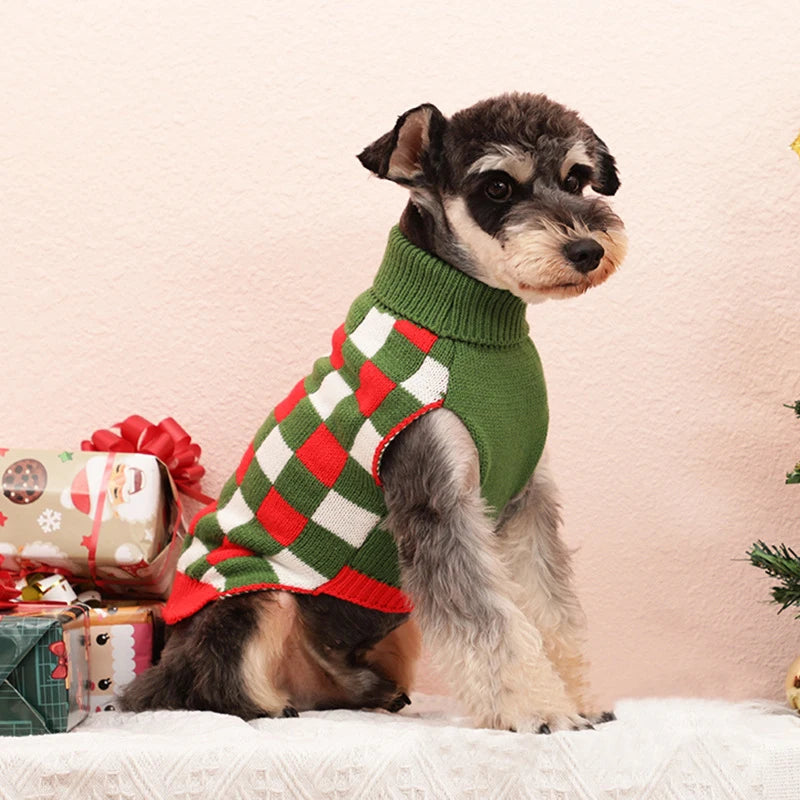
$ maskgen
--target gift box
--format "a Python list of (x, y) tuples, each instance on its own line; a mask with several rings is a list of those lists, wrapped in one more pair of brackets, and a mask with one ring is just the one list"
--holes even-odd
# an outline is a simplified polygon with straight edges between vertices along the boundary
[(120, 603), (91, 609), (89, 613), (90, 638), (89, 689), (89, 707), (92, 712), (115, 710), (119, 693), (132, 679), (150, 666), (163, 644), (163, 622), (161, 618), (162, 603), (138, 604), (124, 604)]
[(0, 608), (0, 737), (64, 732), (74, 727), (88, 714), (88, 609), (80, 604), (65, 606), (42, 606), (35, 604), (23, 604), (10, 610)]
[(119, 452), (66, 452), (0, 449), (0, 475), (3, 479), (0, 500), (0, 568), (8, 573), (53, 572), (68, 576), (74, 584), (89, 579), (108, 595), (135, 593), (137, 597), (167, 597), (180, 547), (180, 505), (174, 483), (163, 463), (150, 454)]

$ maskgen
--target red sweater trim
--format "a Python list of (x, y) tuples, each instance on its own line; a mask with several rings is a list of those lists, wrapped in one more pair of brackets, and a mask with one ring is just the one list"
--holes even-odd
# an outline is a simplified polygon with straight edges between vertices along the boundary
[(220, 596), (216, 589), (212, 586), (189, 577), (178, 570), (176, 573), (171, 593), (161, 615), (166, 623), (171, 625), (192, 615), (209, 603)]
[(380, 582), (355, 570), (348, 566), (344, 566), (335, 578), (317, 589), (313, 594), (325, 594), (354, 603), (360, 606), (388, 613), (408, 613), (414, 608), (408, 596), (399, 589)]
[(381, 612), (403, 614), (413, 611), (413, 605), (409, 597), (399, 589), (379, 582), (346, 566), (333, 579), (319, 587), (311, 590), (278, 584), (253, 584), (219, 592), (212, 586), (189, 577), (183, 573), (177, 571), (171, 594), (163, 611), (163, 618), (166, 623), (172, 625), (194, 614), (213, 601), (227, 597), (258, 591), (281, 590), (299, 594), (320, 595), (324, 594)]

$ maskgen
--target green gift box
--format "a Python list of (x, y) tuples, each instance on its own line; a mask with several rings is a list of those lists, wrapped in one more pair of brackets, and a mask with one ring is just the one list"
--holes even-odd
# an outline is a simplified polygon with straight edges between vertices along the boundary
[(37, 604), (22, 604), (6, 610), (0, 607), (0, 736), (18, 736), (64, 732), (74, 727), (88, 715), (88, 609), (80, 604), (65, 606), (45, 606)]

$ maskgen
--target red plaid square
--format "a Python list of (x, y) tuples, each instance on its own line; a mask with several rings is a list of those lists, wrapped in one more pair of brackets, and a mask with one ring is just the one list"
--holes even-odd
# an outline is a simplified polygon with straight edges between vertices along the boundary
[(344, 360), (342, 352), (342, 347), (346, 337), (344, 326), (343, 324), (333, 333), (332, 340), (332, 352), (330, 357), (330, 361), (334, 369), (339, 370), (344, 364)]
[(371, 361), (366, 361), (362, 366), (359, 373), (359, 387), (354, 394), (361, 412), (366, 417), (371, 416), (387, 396), (397, 385), (387, 376)]
[(427, 354), (437, 340), (437, 336), (429, 330), (420, 327), (407, 320), (400, 319), (395, 323), (394, 328), (422, 351)]
[(297, 537), (306, 525), (308, 519), (294, 508), (272, 486), (256, 514), (257, 518), (272, 537), (284, 546), (290, 545)]
[(274, 410), (275, 418), (279, 423), (287, 417), (301, 399), (305, 396), (306, 392), (304, 386), (304, 379), (301, 379), (295, 386), (287, 397), (276, 406)]
[(313, 475), (329, 488), (333, 486), (343, 469), (347, 460), (348, 454), (323, 422), (295, 453), (299, 459)]
[(207, 554), (206, 559), (209, 564), (213, 566), (226, 559), (235, 557), (252, 556), (253, 552), (250, 550), (234, 543), (229, 540), (227, 536), (224, 536), (221, 545)]

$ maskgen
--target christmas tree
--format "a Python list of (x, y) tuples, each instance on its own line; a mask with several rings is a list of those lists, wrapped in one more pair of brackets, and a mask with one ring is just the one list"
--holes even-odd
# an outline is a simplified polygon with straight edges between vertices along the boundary
[[(771, 591), (774, 602), (781, 604), (780, 612), (792, 605), (800, 606), (800, 556), (792, 549), (783, 544), (771, 547), (762, 541), (757, 541), (747, 553), (752, 564), (762, 569), (771, 577), (779, 580), (781, 585), (773, 586)], [(800, 462), (786, 475), (786, 484), (800, 484)], [(800, 419), (800, 399), (795, 404), (785, 406), (793, 410)]]

